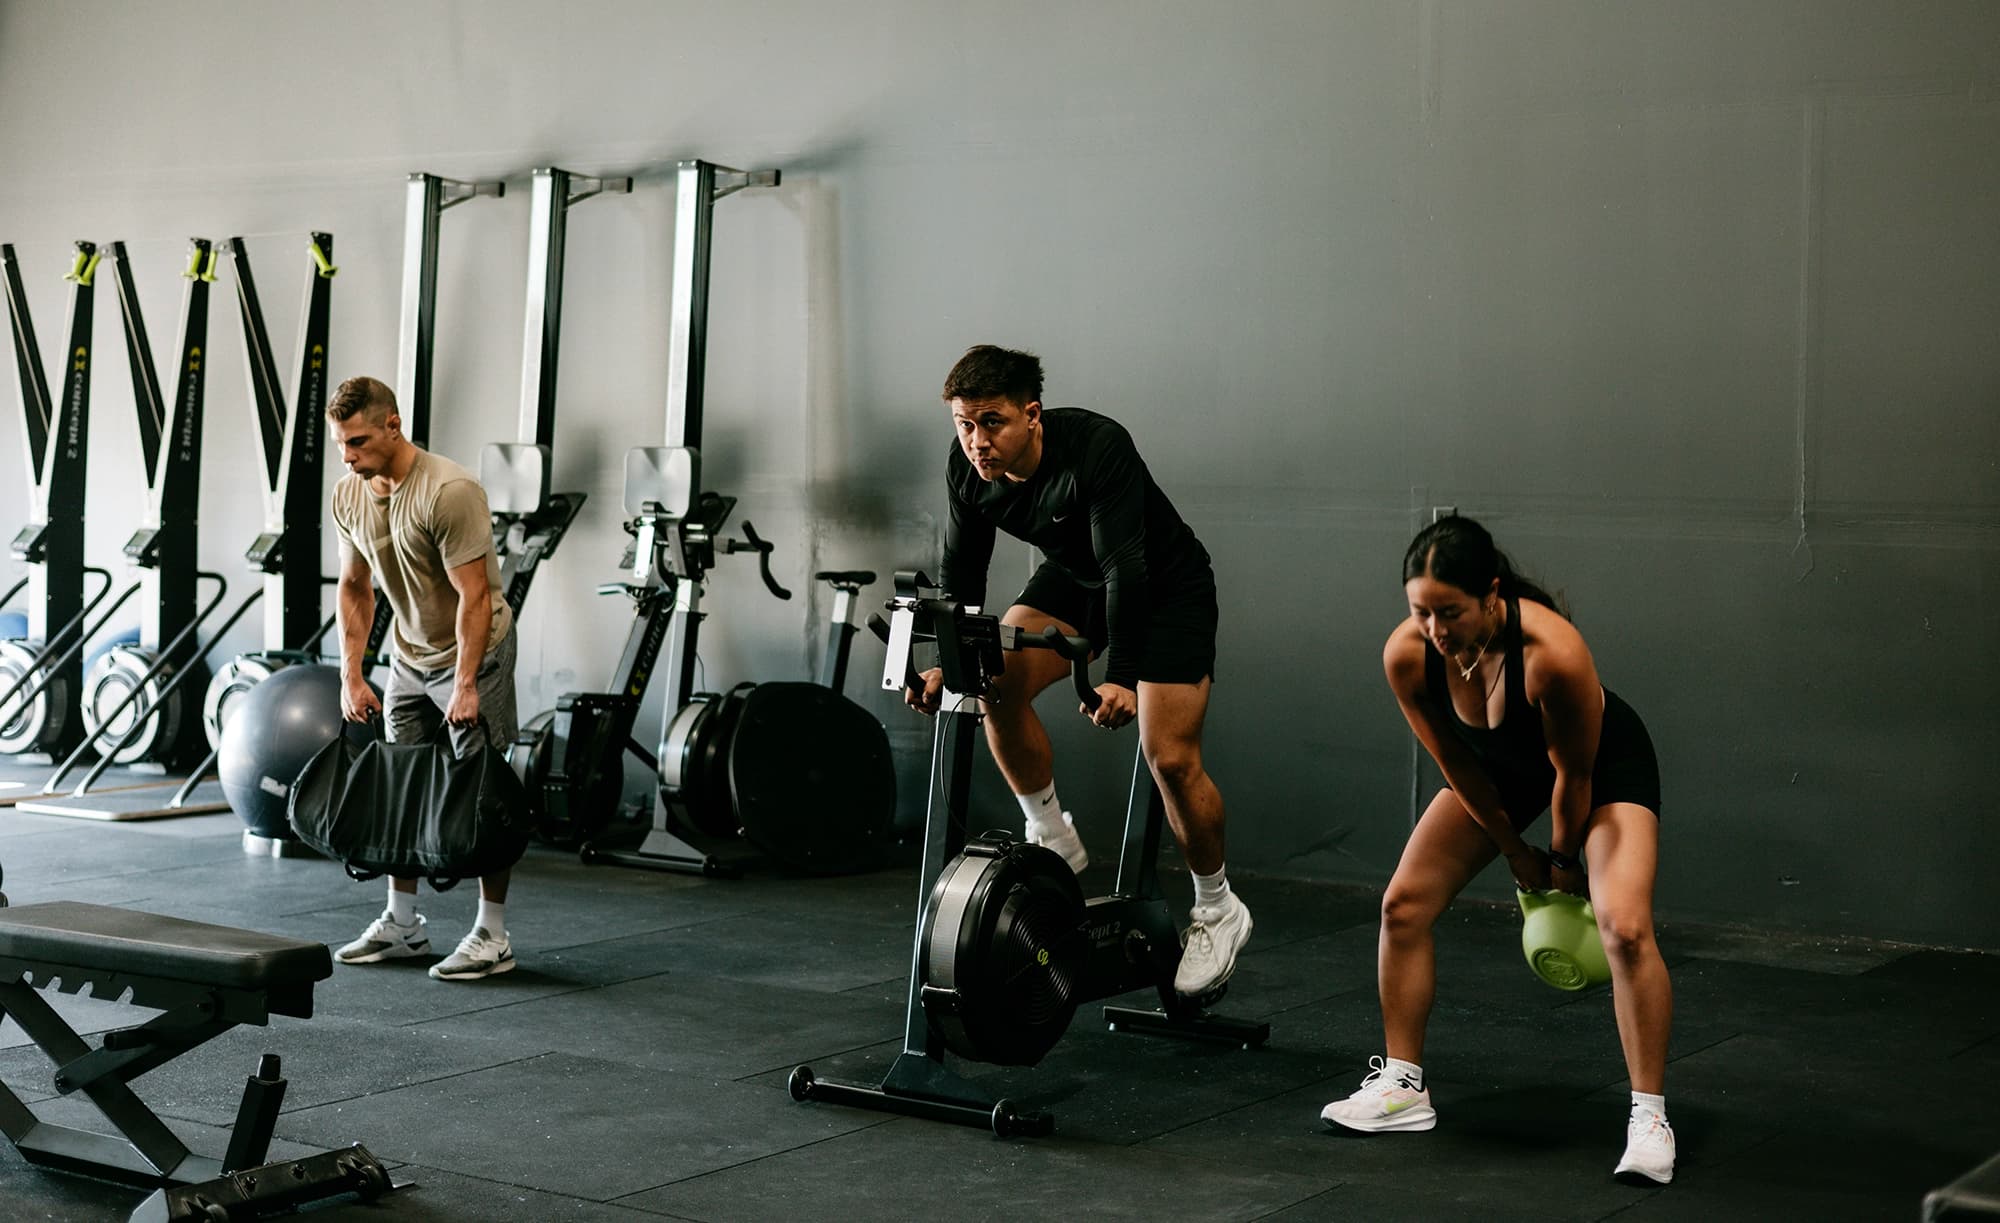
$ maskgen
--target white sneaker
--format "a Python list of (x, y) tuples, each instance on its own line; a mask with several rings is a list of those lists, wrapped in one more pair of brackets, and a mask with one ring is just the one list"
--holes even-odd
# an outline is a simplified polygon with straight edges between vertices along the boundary
[(383, 914), (372, 922), (360, 936), (337, 950), (334, 959), (347, 964), (367, 964), (395, 958), (405, 958), (427, 954), (430, 946), (427, 934), (425, 918), (419, 913), (409, 925), (397, 924), (386, 909)]
[(452, 955), (430, 968), (429, 975), (438, 980), (473, 980), (509, 971), (515, 966), (510, 941), (504, 934), (496, 939), (484, 927), (476, 927), (461, 941)]
[(1062, 814), (1063, 824), (1061, 829), (1045, 837), (1039, 833), (1034, 823), (1030, 820), (1025, 829), (1024, 838), (1028, 843), (1041, 845), (1060, 854), (1076, 874), (1081, 874), (1088, 866), (1089, 856), (1079, 836), (1075, 831), (1073, 815), (1066, 811)]
[(1231, 891), (1220, 906), (1190, 909), (1191, 924), (1182, 934), (1183, 952), (1175, 977), (1175, 992), (1188, 997), (1200, 996), (1227, 982), (1233, 973), (1238, 952), (1247, 942), (1253, 930), (1253, 922), (1247, 906)]
[(1628, 1121), (1628, 1141), (1622, 1158), (1614, 1170), (1614, 1175), (1629, 1179), (1641, 1177), (1660, 1184), (1672, 1182), (1676, 1150), (1675, 1136), (1666, 1118), (1650, 1111), (1643, 1112), (1635, 1110)]
[(1326, 1104), (1320, 1116), (1326, 1123), (1364, 1132), (1431, 1130), (1436, 1126), (1436, 1115), (1427, 1090), (1419, 1087), (1400, 1071), (1391, 1071), (1382, 1057), (1370, 1057), (1372, 1070), (1358, 1090), (1345, 1099)]

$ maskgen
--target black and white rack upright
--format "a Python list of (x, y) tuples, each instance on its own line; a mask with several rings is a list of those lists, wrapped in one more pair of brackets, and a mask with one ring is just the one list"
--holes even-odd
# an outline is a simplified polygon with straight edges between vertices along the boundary
[[(0, 641), (0, 752), (18, 758), (8, 762), (0, 805), (11, 804), (23, 788), (41, 783), (48, 764), (80, 743), (84, 729), (77, 702), (82, 685), (82, 653), (87, 618), (111, 590), (111, 575), (84, 562), (84, 503), (93, 345), (94, 279), (100, 256), (94, 243), (77, 241), (65, 280), (71, 286), (60, 398), (52, 399), (14, 246), (0, 244), (0, 260), (18, 374), (29, 485), (33, 490), (33, 519), (12, 539), (11, 554), (29, 570), (0, 601), (9, 601), (25, 586), (28, 592), (26, 637)], [(88, 602), (83, 591), (86, 571), (101, 581)]]
[[(194, 709), (206, 674), (206, 657), (241, 613), (230, 617), (202, 648), (197, 635), (227, 595), (226, 578), (199, 568), (198, 519), (206, 374), (208, 308), (217, 255), (213, 242), (199, 237), (190, 241), (170, 400), (164, 391), (153, 358), (130, 261), (122, 242), (110, 244), (111, 266), (120, 304), (149, 496), (147, 518), (123, 547), (135, 579), (91, 630), (101, 629), (119, 605), (137, 595), (139, 641), (106, 649), (88, 668), (80, 704), (87, 735), (42, 787), (43, 797), (22, 802), (23, 811), (102, 820), (131, 820), (226, 809), (219, 790), (177, 806), (147, 791), (178, 781), (206, 754)], [(92, 751), (96, 764), (64, 795), (64, 782)], [(128, 777), (103, 784), (108, 767), (126, 766)], [(203, 581), (214, 587), (204, 602), (198, 589)]]
[[(203, 776), (216, 764), (223, 729), (242, 697), (264, 679), (286, 666), (318, 660), (318, 646), (334, 622), (322, 611), (327, 580), (321, 572), (322, 494), (321, 465), (324, 447), (332, 284), (335, 273), (332, 235), (317, 231), (308, 236), (306, 289), (290, 393), (286, 391), (269, 335), (247, 245), (240, 236), (226, 243), (234, 271), (244, 343), (246, 374), (259, 442), (259, 489), (263, 515), (261, 529), (244, 556), (259, 578), (262, 607), (260, 649), (240, 655), (218, 669), (204, 696), (202, 719), (211, 754), (196, 773)], [(279, 841), (245, 830), (245, 852), (283, 856), (297, 841)], [(195, 777), (175, 798), (184, 802)]]

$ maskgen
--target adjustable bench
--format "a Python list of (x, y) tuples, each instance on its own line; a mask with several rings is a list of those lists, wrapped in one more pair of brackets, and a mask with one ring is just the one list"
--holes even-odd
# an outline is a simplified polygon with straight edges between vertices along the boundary
[[(224, 1160), (195, 1156), (129, 1088), (128, 1082), (240, 1024), (266, 1024), (271, 1014), (310, 1018), (314, 983), (331, 976), (332, 960), (325, 945), (101, 905), (56, 901), (0, 910), (0, 1019), (11, 1016), (56, 1066), (53, 1083), (58, 1094), (84, 1093), (117, 1129), (119, 1137), (42, 1121), (6, 1084), (0, 1082), (0, 1129), (30, 1163), (146, 1187), (228, 1183), (223, 1171), (239, 1174), (264, 1162), (284, 1088), (275, 1057), (266, 1056), (246, 1087)], [(145, 1023), (106, 1032), (95, 1050), (36, 992), (46, 988), (77, 995), (87, 984), (95, 998), (119, 999), (164, 1012)], [(347, 1153), (342, 1176), (380, 1190), (388, 1184), (354, 1173), (354, 1152), (381, 1170), (358, 1146)], [(362, 1187), (348, 1182), (326, 1192)]]

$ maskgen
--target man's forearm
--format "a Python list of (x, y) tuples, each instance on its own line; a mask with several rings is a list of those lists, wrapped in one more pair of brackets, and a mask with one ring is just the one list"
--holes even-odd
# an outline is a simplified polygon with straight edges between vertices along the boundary
[(337, 623), (341, 645), (341, 665), (344, 676), (355, 677), (362, 675), (368, 637), (373, 624), (375, 599), (372, 585), (341, 582), (336, 601)]
[(1138, 565), (1135, 573), (1119, 572), (1106, 585), (1106, 682), (1135, 690), (1149, 612), (1148, 584), (1143, 565)]
[(455, 684), (462, 689), (476, 687), (477, 675), (487, 648), (491, 616), (490, 599), (474, 600), (461, 596), (455, 621), (457, 656), (455, 671)]

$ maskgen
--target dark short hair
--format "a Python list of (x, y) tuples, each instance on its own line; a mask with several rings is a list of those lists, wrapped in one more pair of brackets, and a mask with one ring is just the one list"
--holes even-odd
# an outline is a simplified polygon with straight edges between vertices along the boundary
[(978, 345), (969, 349), (952, 368), (945, 381), (942, 396), (944, 400), (982, 400), (1004, 398), (1021, 405), (1040, 401), (1043, 387), (1043, 371), (1039, 358), (1031, 353), (1007, 349), (992, 345)]
[(1499, 595), (1504, 599), (1527, 599), (1548, 606), (1567, 618), (1569, 613), (1564, 601), (1518, 573), (1508, 556), (1498, 548), (1487, 528), (1469, 517), (1454, 514), (1441, 517), (1417, 533), (1406, 551), (1403, 567), (1403, 581), (1425, 576), (1446, 583), (1479, 600), (1499, 578)]
[(398, 410), (395, 394), (387, 384), (369, 376), (356, 376), (343, 380), (327, 404), (326, 415), (330, 420), (344, 422), (356, 416), (365, 414), (375, 423)]

